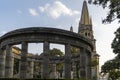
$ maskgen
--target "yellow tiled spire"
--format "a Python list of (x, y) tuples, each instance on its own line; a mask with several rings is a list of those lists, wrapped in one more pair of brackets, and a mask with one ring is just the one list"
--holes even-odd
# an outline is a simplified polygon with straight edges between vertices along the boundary
[(82, 10), (81, 17), (78, 28), (78, 33), (82, 33), (80, 32), (86, 29), (90, 29), (88, 30), (92, 31), (92, 21), (89, 15), (87, 4), (86, 0), (84, 0)]
[(92, 19), (90, 17), (90, 20), (89, 24), (92, 25)]
[(87, 38), (92, 39), (94, 39), (92, 27), (92, 21), (90, 16), (89, 15), (87, 4), (86, 0), (84, 0), (82, 9), (81, 18), (79, 24), (78, 30), (78, 34), (82, 35)]
[(91, 21), (89, 15), (87, 4), (86, 0), (84, 0), (83, 4), (81, 17), (80, 24), (89, 25), (91, 25)]

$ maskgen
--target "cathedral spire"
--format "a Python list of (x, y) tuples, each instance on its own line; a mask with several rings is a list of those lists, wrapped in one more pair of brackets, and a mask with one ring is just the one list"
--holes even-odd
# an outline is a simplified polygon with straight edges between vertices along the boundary
[(89, 24), (92, 25), (92, 19), (90, 17), (90, 20)]
[(94, 39), (92, 27), (92, 21), (90, 16), (89, 15), (88, 7), (87, 4), (86, 0), (84, 0), (82, 9), (81, 18), (79, 24), (78, 34), (82, 35), (83, 36), (90, 39)]
[(80, 24), (89, 25), (90, 25), (90, 19), (88, 9), (86, 0), (84, 0), (83, 4), (81, 17), (80, 22)]

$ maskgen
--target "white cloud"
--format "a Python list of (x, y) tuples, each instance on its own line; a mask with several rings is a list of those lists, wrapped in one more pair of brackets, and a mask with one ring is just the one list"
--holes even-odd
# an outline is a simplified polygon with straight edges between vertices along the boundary
[(46, 10), (42, 7), (39, 7), (40, 11), (43, 12)]
[(29, 8), (29, 13), (33, 16), (38, 16), (39, 15), (35, 9)]
[(44, 7), (38, 7), (41, 12), (43, 12), (47, 10), (50, 6), (51, 5), (47, 3)]
[(39, 7), (39, 10), (42, 12), (44, 12), (51, 16), (51, 17), (55, 19), (61, 16), (62, 15), (67, 16), (65, 15), (70, 16), (77, 14), (81, 13), (80, 12), (76, 10), (72, 10), (65, 5), (59, 1), (56, 1), (52, 4), (46, 4), (45, 6), (41, 7)]

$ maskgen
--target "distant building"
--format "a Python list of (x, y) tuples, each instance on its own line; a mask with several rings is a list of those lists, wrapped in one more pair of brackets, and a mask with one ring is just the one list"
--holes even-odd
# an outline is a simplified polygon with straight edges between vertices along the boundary
[(21, 53), (21, 49), (15, 46), (13, 46), (12, 49), (12, 53), (16, 54), (20, 54)]

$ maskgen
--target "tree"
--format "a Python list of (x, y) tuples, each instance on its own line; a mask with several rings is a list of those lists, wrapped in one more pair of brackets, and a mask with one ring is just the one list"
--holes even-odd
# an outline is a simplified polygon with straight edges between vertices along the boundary
[(119, 27), (115, 33), (115, 37), (112, 43), (113, 52), (116, 54), (118, 54), (118, 58), (120, 59), (120, 29)]
[(120, 0), (88, 0), (89, 3), (93, 3), (93, 4), (102, 6), (104, 8), (109, 8), (108, 14), (104, 20), (103, 19), (103, 23), (108, 23), (106, 22), (110, 23), (116, 19), (118, 19), (118, 22), (120, 22)]
[[(111, 45), (112, 48), (114, 53), (118, 55), (117, 56), (114, 61), (114, 65), (113, 63), (114, 68), (120, 70), (120, 29), (119, 27), (115, 33), (114, 32), (115, 36), (115, 37)], [(112, 80), (113, 78), (113, 80), (118, 78), (119, 76), (120, 78), (120, 71), (111, 70), (109, 73), (109, 77), (110, 75)]]
[(60, 50), (56, 48), (52, 48), (54, 49), (50, 50), (50, 56), (64, 56), (63, 52)]
[(109, 78), (112, 80), (118, 80), (120, 76), (120, 71), (112, 70), (109, 72)]
[[(50, 56), (55, 57), (57, 57), (64, 56), (63, 52), (60, 50), (56, 48), (54, 48), (50, 50)], [(63, 65), (62, 63), (57, 63), (56, 65), (56, 69), (61, 75), (62, 71), (61, 73)], [(50, 72), (52, 72), (52, 65), (50, 65)]]
[(117, 57), (115, 57), (115, 59), (107, 61), (107, 63), (106, 61), (102, 67), (101, 66), (102, 73), (106, 73), (104, 74), (109, 73), (109, 79), (116, 80), (120, 77), (120, 71), (118, 70), (120, 70), (119, 66), (120, 68), (120, 59), (119, 61)]
[(109, 73), (109, 79), (116, 80), (120, 77), (119, 65), (118, 62), (119, 62), (116, 58), (112, 60), (110, 60), (106, 62), (105, 63), (102, 67), (101, 70), (102, 68), (102, 73), (107, 74), (105, 73)]

